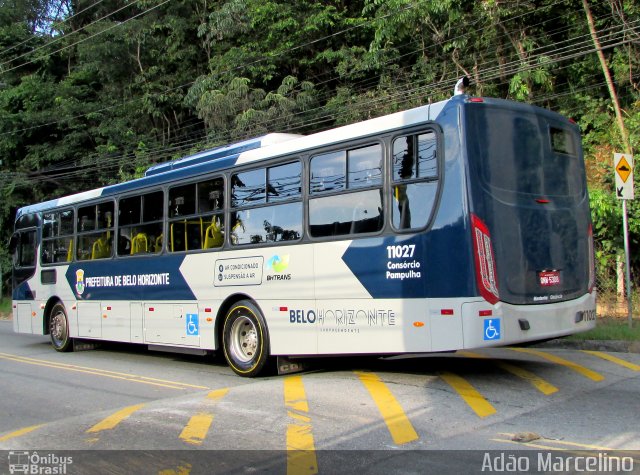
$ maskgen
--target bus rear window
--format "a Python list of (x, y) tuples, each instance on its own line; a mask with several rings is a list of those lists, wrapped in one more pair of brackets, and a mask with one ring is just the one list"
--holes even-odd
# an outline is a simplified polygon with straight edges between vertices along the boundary
[(482, 107), (468, 107), (467, 112), (467, 139), (470, 163), (482, 180), (491, 190), (521, 193), (539, 196), (577, 196), (584, 194), (585, 186), (583, 181), (582, 164), (578, 157), (577, 138), (575, 133), (567, 129), (551, 126), (543, 116), (484, 106)]
[(551, 145), (554, 152), (576, 156), (576, 149), (572, 134), (565, 130), (553, 127), (550, 127), (550, 133)]

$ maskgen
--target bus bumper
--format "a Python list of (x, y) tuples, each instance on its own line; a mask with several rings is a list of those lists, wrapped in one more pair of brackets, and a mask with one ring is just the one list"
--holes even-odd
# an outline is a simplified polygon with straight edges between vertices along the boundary
[(596, 293), (595, 291), (580, 298), (568, 301), (536, 305), (513, 305), (501, 302), (493, 306), (484, 301), (463, 304), (462, 312), (463, 322), (464, 348), (469, 349), (474, 348), (511, 345), (557, 338), (589, 330), (596, 326)]

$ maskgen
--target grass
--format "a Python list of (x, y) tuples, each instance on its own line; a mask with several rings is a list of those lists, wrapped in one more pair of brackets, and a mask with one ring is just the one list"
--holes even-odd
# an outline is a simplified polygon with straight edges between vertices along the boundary
[(587, 332), (581, 333), (567, 337), (567, 339), (574, 340), (615, 340), (640, 341), (640, 322), (637, 318), (632, 320), (632, 328), (629, 328), (627, 318), (622, 318), (602, 317), (597, 320), (596, 328)]

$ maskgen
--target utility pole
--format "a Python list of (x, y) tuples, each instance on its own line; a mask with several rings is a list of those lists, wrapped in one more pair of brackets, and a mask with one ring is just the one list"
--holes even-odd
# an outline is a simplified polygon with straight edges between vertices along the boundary
[[(614, 108), (617, 123), (627, 157), (632, 157), (632, 150), (624, 123), (618, 98), (614, 84), (599, 40), (590, 8), (587, 0), (582, 0), (583, 6), (585, 11), (590, 32), (601, 66)], [(632, 328), (632, 296), (630, 270), (630, 255), (628, 237), (628, 232), (627, 199), (633, 199), (633, 174), (631, 169), (631, 197), (622, 197), (616, 184), (616, 194), (618, 198), (622, 200), (624, 246), (626, 265), (626, 282), (628, 314), (628, 322), (629, 328)], [(618, 164), (618, 158), (614, 157), (614, 166), (619, 175)], [(618, 183), (619, 176), (616, 174), (616, 183)], [(615, 270), (618, 271), (618, 265)]]
[(605, 58), (599, 40), (589, 5), (588, 4), (587, 0), (582, 0), (584, 9), (587, 17), (587, 21), (592, 39), (596, 50), (607, 85), (614, 108), (618, 127), (625, 149), (625, 153), (632, 154), (632, 151), (624, 123), (615, 87)]

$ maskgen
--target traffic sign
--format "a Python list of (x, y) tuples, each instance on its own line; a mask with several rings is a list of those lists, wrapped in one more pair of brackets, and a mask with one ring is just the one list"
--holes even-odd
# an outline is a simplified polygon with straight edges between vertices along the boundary
[(634, 179), (633, 168), (633, 156), (629, 154), (614, 153), (615, 185), (617, 198), (622, 200), (623, 235), (624, 243), (626, 270), (626, 283), (628, 310), (628, 322), (629, 328), (632, 328), (632, 302), (630, 264), (630, 256), (629, 235), (627, 205), (627, 200), (634, 200), (634, 190), (633, 183)]
[(616, 198), (624, 200), (630, 200), (634, 199), (634, 188), (633, 184), (634, 180), (633, 167), (633, 156), (629, 154), (614, 153), (615, 186), (616, 192)]

